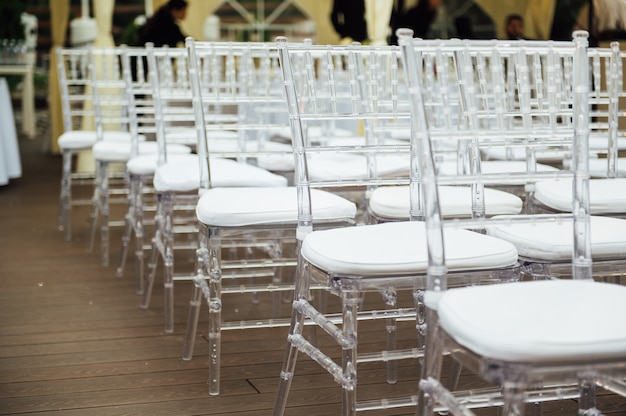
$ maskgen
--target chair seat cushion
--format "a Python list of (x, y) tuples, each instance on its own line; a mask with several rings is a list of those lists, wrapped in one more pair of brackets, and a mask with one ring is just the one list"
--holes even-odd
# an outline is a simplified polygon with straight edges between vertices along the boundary
[[(510, 148), (496, 147), (498, 148), (488, 148), (484, 151), (490, 159), (503, 160), (526, 160), (526, 149), (522, 147)], [(558, 162), (571, 157), (571, 152), (552, 148), (543, 149), (539, 148), (536, 151), (537, 160), (548, 162)], [(606, 153), (608, 146), (608, 134), (603, 134), (599, 136), (589, 136), (589, 148), (592, 153)], [(618, 138), (618, 150), (626, 149), (626, 138)]]
[[(311, 139), (312, 138), (317, 138), (329, 136), (338, 137), (343, 137), (355, 135), (353, 131), (349, 129), (337, 127), (334, 127), (331, 132), (326, 131), (319, 126), (310, 126), (307, 130), (307, 137)], [(291, 140), (292, 137), (291, 128), (292, 127), (286, 126), (281, 129), (274, 129), (274, 136)]]
[[(520, 282), (460, 288), (447, 291), (440, 297), (437, 306), (441, 326), (453, 339), (478, 354), (495, 359), (508, 361), (537, 362), (576, 360), (586, 361), (611, 357), (626, 357), (626, 327), (622, 318), (626, 315), (626, 286), (577, 280), (548, 280), (546, 281)], [(432, 296), (428, 292), (427, 301)]]
[[(594, 214), (617, 213), (626, 213), (626, 178), (616, 178), (614, 179), (591, 179), (589, 182), (590, 204), (590, 212)], [(558, 211), (571, 211), (572, 207), (572, 184), (571, 180), (558, 179), (538, 181), (535, 186), (534, 198), (546, 206)]]
[[(153, 175), (158, 165), (158, 153), (151, 153), (149, 154), (144, 154), (131, 158), (126, 164), (126, 168), (129, 173), (136, 175)], [(190, 164), (194, 166), (198, 166), (198, 162), (197, 155), (193, 154), (182, 154), (177, 153), (168, 155), (167, 162)]]
[[(604, 158), (589, 158), (589, 173), (591, 177), (598, 178), (607, 178), (608, 163), (608, 159)], [(617, 158), (616, 172), (618, 177), (626, 177), (626, 158)], [(571, 160), (564, 160), (564, 165), (568, 170), (571, 166)]]
[[(526, 172), (527, 168), (525, 161), (501, 160), (490, 160), (481, 162), (481, 167), (482, 173), (488, 174), (499, 173), (505, 174), (508, 173), (515, 173)], [(457, 169), (457, 165), (456, 160), (447, 160), (436, 166), (440, 175), (456, 175)], [(558, 171), (556, 167), (544, 164), (537, 164), (536, 167), (537, 171), (543, 172)], [(502, 183), (511, 184), (516, 184), (513, 182), (504, 182)], [(526, 182), (524, 179), (522, 184)]]
[[(527, 158), (526, 153), (526, 149), (521, 147), (512, 147), (508, 148), (502, 147), (491, 147), (482, 149), (488, 159), (504, 161), (511, 161), (515, 160), (520, 161), (525, 161)], [(571, 155), (569, 151), (556, 148), (545, 148), (537, 147), (535, 151), (536, 160), (545, 163), (557, 163), (562, 161)]]
[[(298, 212), (297, 187), (273, 187), (271, 188), (212, 188), (203, 193), (197, 205), (196, 212), (198, 220), (204, 224), (217, 226), (233, 227), (266, 224), (291, 223), (296, 224)], [(354, 203), (330, 192), (312, 189), (311, 193), (313, 212), (313, 216), (316, 221), (341, 221), (353, 219), (356, 214), (356, 207)]]
[[(292, 168), (293, 166), (293, 153), (291, 145), (287, 144), (270, 141), (265, 141), (261, 143), (256, 140), (249, 140), (245, 142), (245, 147), (242, 152), (254, 153), (259, 152), (274, 152), (281, 153), (290, 157), (292, 161)], [(230, 154), (241, 153), (242, 150), (236, 136), (234, 138), (220, 137), (210, 138), (208, 144), (210, 153), (215, 156), (219, 156), (219, 153), (226, 153)], [(261, 156), (252, 154), (250, 157)]]
[(262, 168), (276, 172), (292, 172), (294, 169), (294, 159), (293, 154), (291, 151), (290, 154), (286, 154), (282, 155), (278, 154), (274, 155), (261, 155), (257, 157), (257, 165)]
[[(369, 175), (367, 169), (368, 165), (366, 155), (352, 154), (344, 154), (338, 153), (332, 154), (328, 154), (313, 155), (309, 157), (308, 169), (310, 177), (316, 180), (332, 180), (338, 178), (365, 178)], [(383, 176), (396, 175), (408, 177), (409, 171), (409, 158), (392, 154), (387, 155), (377, 155), (376, 160), (377, 176)]]
[[(517, 247), (520, 256), (528, 258), (549, 261), (570, 261), (572, 256), (573, 235), (571, 220), (558, 222), (514, 223), (494, 225), (487, 228), (487, 234), (509, 241)], [(591, 244), (592, 256), (594, 260), (613, 258), (623, 258), (626, 251), (626, 220), (618, 218), (597, 216), (591, 216)]]
[[(264, 169), (244, 163), (236, 162), (232, 160), (219, 158), (211, 158), (211, 178), (213, 187), (282, 187), (287, 186), (287, 179), (283, 176), (272, 173)], [(195, 155), (195, 162), (188, 160), (181, 162), (173, 160), (157, 168), (154, 175), (153, 184), (156, 192), (186, 192), (199, 189), (200, 183), (200, 162), (197, 155)]]
[[(409, 186), (386, 186), (377, 188), (371, 195), (369, 201), (369, 207), (373, 215), (385, 218), (396, 219), (408, 219), (410, 202), (409, 197)], [(471, 216), (471, 186), (439, 186), (440, 205), (443, 216)], [(517, 196), (507, 192), (489, 188), (484, 188), (486, 215), (490, 216), (502, 214), (518, 214), (522, 208), (522, 200)]]
[[(71, 131), (65, 132), (58, 138), (58, 144), (61, 150), (68, 149), (78, 150), (81, 149), (90, 149), (96, 142), (96, 131), (85, 131), (79, 130), (77, 131)], [(129, 132), (117, 131), (105, 131), (103, 135), (103, 140), (131, 141), (131, 135)], [(145, 140), (145, 136), (140, 136), (141, 141)]]
[[(129, 160), (131, 156), (131, 142), (111, 141), (98, 141), (92, 148), (94, 158), (99, 161), (116, 162), (124, 162)], [(138, 148), (139, 154), (158, 153), (158, 146), (157, 142), (149, 141), (147, 142), (140, 142)], [(180, 153), (184, 154), (191, 152), (191, 149), (187, 146), (176, 144), (167, 144), (167, 154)]]
[[(303, 242), (302, 254), (307, 261), (322, 269), (340, 273), (373, 276), (388, 273), (424, 273), (428, 264), (428, 258), (425, 226), (423, 222), (408, 222), (404, 221), (315, 231), (308, 235)], [(517, 251), (511, 243), (471, 231), (459, 229), (444, 229), (446, 261), (450, 270), (490, 269), (510, 266), (516, 263), (518, 258)]]
[[(605, 133), (607, 132), (603, 132), (598, 135), (590, 134), (589, 141), (589, 149), (593, 151), (606, 152), (608, 149), (608, 134)], [(618, 150), (622, 150), (626, 149), (626, 138), (617, 138), (617, 146)]]
[[(198, 141), (196, 127), (172, 127), (166, 129), (166, 139), (168, 143), (184, 144), (190, 146), (196, 146)], [(218, 130), (211, 132), (210, 131), (209, 140), (217, 139), (220, 140), (224, 139), (237, 140), (237, 134), (235, 131), (227, 130)]]

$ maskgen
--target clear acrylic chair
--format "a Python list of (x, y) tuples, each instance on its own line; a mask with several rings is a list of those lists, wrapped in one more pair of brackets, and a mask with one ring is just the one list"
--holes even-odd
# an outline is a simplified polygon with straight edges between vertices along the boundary
[[(618, 101), (622, 76), (619, 47), (615, 43), (612, 49), (594, 49), (588, 58), (590, 70), (588, 74), (589, 94), (589, 158), (594, 158), (602, 147), (608, 155), (607, 160), (614, 159), (617, 153), (617, 127)], [(622, 220), (608, 216), (622, 213), (626, 206), (621, 190), (626, 183), (622, 178), (606, 179), (591, 178), (588, 183), (590, 196), (591, 245), (595, 264), (594, 277), (618, 277), (623, 264), (624, 240), (621, 236), (626, 225)], [(525, 273), (536, 278), (556, 277), (563, 273), (569, 274), (571, 237), (568, 229), (570, 225), (565, 221), (541, 226), (541, 232), (537, 232), (537, 228), (514, 224), (488, 228), (487, 233), (514, 243), (518, 249)], [(516, 66), (519, 78), (528, 79), (529, 88), (518, 95), (517, 106), (527, 100), (527, 106), (535, 111), (547, 110), (550, 105), (560, 108), (572, 107), (574, 89), (571, 85), (573, 78), (571, 69), (573, 57), (568, 55), (557, 57), (560, 65), (551, 67), (548, 61), (549, 56), (542, 52), (541, 45), (532, 42), (524, 44), (529, 49), (525, 60), (518, 58)], [(545, 213), (571, 211), (572, 197), (572, 177), (558, 175), (551, 178), (542, 178), (526, 183), (526, 212)], [(555, 166), (567, 168), (573, 166), (564, 162), (571, 159), (572, 150), (570, 145), (555, 147), (551, 150), (546, 148), (528, 153), (539, 159), (540, 152), (565, 155), (565, 160), (555, 160)], [(540, 125), (542, 121), (548, 126), (551, 117), (534, 116), (533, 123)], [(481, 116), (483, 122), (496, 121), (498, 117), (493, 110), (491, 115)], [(522, 145), (514, 149), (519, 155), (527, 152)], [(592, 144), (591, 138), (602, 145)], [(491, 146), (490, 151), (498, 147)], [(605, 218), (596, 217), (602, 214)]]
[[(109, 226), (123, 226), (124, 220), (110, 220), (110, 197), (116, 193), (126, 195), (128, 191), (125, 182), (117, 189), (112, 189), (108, 180), (109, 172), (112, 165), (120, 166), (119, 170), (123, 172), (125, 164), (135, 151), (139, 154), (155, 154), (158, 150), (157, 143), (153, 141), (140, 141), (137, 135), (132, 135), (130, 140), (106, 141), (100, 139), (100, 133), (108, 129), (119, 129), (123, 125), (127, 130), (130, 122), (129, 115), (129, 99), (127, 86), (123, 75), (122, 48), (90, 48), (90, 63), (93, 67), (90, 82), (94, 105), (94, 122), (98, 133), (96, 143), (91, 147), (96, 164), (96, 177), (92, 199), (92, 204), (90, 218), (90, 227), (89, 250), (93, 249), (96, 233), (100, 232), (100, 250), (101, 264), (107, 267), (109, 263)], [(168, 145), (170, 152), (183, 154), (190, 153), (191, 149), (183, 145), (174, 144)]]
[[(412, 173), (413, 192), (422, 189), (427, 236), (428, 255), (426, 304), (426, 345), (418, 401), (418, 415), (422, 416), (445, 412), (466, 416), (473, 415), (471, 408), (503, 405), (501, 414), (523, 416), (526, 402), (562, 399), (579, 396), (580, 414), (599, 414), (594, 407), (594, 391), (597, 385), (624, 395), (624, 371), (626, 360), (626, 329), (622, 321), (626, 287), (592, 281), (592, 224), (589, 213), (588, 137), (589, 133), (587, 32), (574, 32), (574, 42), (547, 42), (534, 50), (549, 57), (548, 73), (561, 65), (563, 56), (572, 57), (572, 105), (558, 106), (551, 93), (545, 98), (551, 103), (544, 108), (528, 97), (526, 62), (534, 47), (514, 42), (497, 42), (483, 52), (499, 59), (500, 54), (513, 53), (520, 98), (519, 109), (506, 115), (521, 122), (509, 124), (503, 130), (487, 118), (499, 107), (481, 98), (475, 82), (481, 75), (474, 69), (470, 48), (459, 42), (452, 47), (459, 69), (459, 85), (464, 101), (468, 124), (458, 132), (440, 132), (430, 128), (424, 107), (420, 75), (421, 56), (428, 47), (406, 30), (398, 33), (412, 98), (411, 105), (413, 127), (412, 153), (418, 169)], [(431, 146), (434, 141), (447, 139), (459, 132), (471, 139), (476, 148), (486, 139), (493, 145), (498, 141), (505, 146), (515, 142), (519, 147), (551, 144), (561, 147), (568, 143), (574, 160), (572, 171), (559, 170), (559, 175), (569, 174), (575, 180), (570, 214), (528, 215), (450, 222), (441, 216), (437, 185), (450, 179), (437, 174)], [(526, 224), (544, 234), (544, 226), (561, 221), (569, 223), (571, 279), (538, 281), (449, 289), (452, 279), (448, 232), (458, 226), (490, 229), (500, 223)], [(441, 366), (444, 352), (448, 352), (465, 366), (500, 388), (501, 394), (484, 395), (450, 391), (441, 384)], [(471, 182), (492, 180), (491, 176), (477, 170), (464, 179)], [(448, 47), (442, 42), (437, 51), (444, 53)], [(540, 387), (551, 384), (558, 387), (551, 390)], [(414, 246), (423, 243), (414, 237)]]
[[(390, 134), (390, 127), (397, 124), (402, 130), (410, 117), (407, 106), (400, 105), (398, 92), (405, 86), (398, 48), (393, 47), (353, 46), (302, 46), (288, 44), (285, 38), (277, 38), (290, 117), (296, 162), (295, 185), (298, 190), (297, 265), (291, 322), (273, 415), (284, 415), (295, 372), (298, 353), (302, 352), (326, 370), (341, 387), (342, 415), (353, 415), (358, 411), (388, 409), (403, 406), (415, 406), (414, 397), (370, 397), (357, 400), (358, 368), (366, 362), (385, 362), (387, 382), (393, 384), (397, 382), (396, 365), (402, 360), (420, 358), (419, 342), (406, 349), (396, 343), (398, 321), (415, 319), (421, 331), (421, 297), (428, 260), (425, 245), (420, 247), (428, 232), (422, 219), (423, 211), (419, 199), (414, 199), (409, 211), (411, 220), (328, 229), (323, 229), (315, 217), (314, 191), (327, 186), (372, 189), (378, 186), (406, 184), (407, 173), (379, 176), (375, 168), (381, 154), (411, 160), (408, 143), (397, 142)], [(454, 259), (452, 268), (456, 285), (463, 285), (518, 280), (517, 250), (510, 243), (468, 230), (453, 230), (446, 248)], [(361, 154), (367, 156), (362, 160), (371, 169), (368, 175), (356, 179), (353, 175), (324, 178), (311, 175), (310, 168), (327, 153)], [(310, 128), (330, 121), (354, 121), (364, 132), (361, 143), (336, 141), (320, 142), (307, 136)], [(377, 322), (386, 325), (380, 342), (386, 344), (384, 351), (367, 350), (358, 344), (358, 326)], [(339, 312), (334, 314), (315, 306), (310, 297), (310, 288), (323, 286), (340, 301)], [(316, 343), (303, 329), (309, 325), (318, 327), (331, 337), (331, 343)], [(384, 310), (372, 310), (368, 293), (380, 294)], [(334, 72), (348, 67), (348, 82), (335, 82)], [(322, 77), (330, 88), (315, 88), (316, 84), (298, 81)], [(399, 304), (400, 294), (409, 293), (410, 305)], [(304, 68), (294, 63), (303, 61), (310, 63)], [(341, 362), (334, 361), (334, 354), (341, 355)], [(395, 90), (387, 85), (395, 85), (396, 94), (384, 93)], [(309, 71), (304, 77), (297, 74), (301, 71)], [(412, 173), (419, 167), (411, 164)], [(322, 349), (316, 345), (332, 345)]]
[[(197, 153), (193, 163), (168, 158), (156, 167), (153, 183), (157, 198), (157, 210), (151, 254), (148, 263), (145, 289), (141, 307), (149, 308), (158, 263), (163, 263), (163, 277), (165, 320), (165, 332), (170, 333), (174, 331), (174, 281), (193, 280), (196, 275), (196, 268), (189, 272), (175, 272), (174, 265), (177, 236), (183, 232), (194, 237), (186, 244), (197, 250), (198, 230), (197, 208), (199, 192), (207, 187), (234, 187), (254, 194), (253, 188), (279, 188), (287, 186), (287, 178), (251, 164), (261, 142), (255, 143), (246, 136), (255, 129), (261, 129), (264, 125), (258, 120), (252, 120), (236, 107), (245, 104), (259, 106), (261, 94), (256, 96), (257, 102), (246, 101), (245, 90), (253, 85), (252, 80), (239, 76), (235, 65), (241, 58), (240, 64), (247, 63), (244, 59), (252, 46), (244, 43), (234, 44), (217, 42), (209, 45), (198, 57), (205, 71), (197, 75), (188, 70), (191, 64), (189, 52), (185, 49), (173, 51), (160, 48), (147, 47), (149, 72), (153, 76), (154, 96), (156, 104), (159, 137), (167, 137), (171, 133), (172, 123), (190, 114), (194, 117), (194, 137), (197, 141)], [(185, 77), (185, 82), (176, 84), (168, 82), (168, 76), (161, 71), (174, 59), (186, 67), (177, 66), (178, 75)], [(217, 101), (205, 105), (202, 110), (195, 111), (194, 97), (198, 97), (199, 91), (193, 92), (193, 86), (210, 92)], [(192, 217), (182, 224), (176, 222), (177, 206), (191, 207)], [(205, 117), (207, 124), (198, 121), (196, 117)], [(283, 152), (291, 147), (278, 146)], [(196, 336), (193, 332), (186, 340)], [(200, 84), (200, 76), (205, 83)], [(189, 43), (196, 43), (190, 38)]]
[[(450, 63), (428, 54), (423, 57), (423, 63), (420, 74), (423, 80), (425, 100), (427, 104), (426, 109), (430, 123), (441, 128), (445, 127), (450, 129), (462, 122), (460, 97), (454, 81), (442, 74), (452, 73), (439, 65)], [(465, 186), (451, 186), (441, 185), (439, 191), (441, 200), (442, 214), (447, 217), (461, 217), (482, 215), (517, 214), (521, 212), (523, 204), (522, 198), (516, 194), (504, 190), (487, 187), (479, 190), (484, 193), (481, 198), (485, 201), (484, 205), (472, 203), (473, 199), (471, 193), (476, 191), (477, 187)], [(368, 212), (373, 222), (408, 220), (410, 208), (410, 185), (392, 186), (394, 187), (379, 187), (372, 192), (368, 201)], [(434, 149), (438, 172), (450, 171), (454, 174), (468, 163), (463, 154), (462, 147), (457, 147), (453, 141), (452, 144), (441, 143), (438, 149)], [(496, 171), (509, 171), (526, 167), (522, 165), (513, 166), (510, 162), (500, 164), (489, 162), (489, 169)], [(408, 142), (410, 138), (410, 128), (407, 123), (403, 136), (397, 134), (393, 137), (401, 137)], [(403, 104), (407, 109), (410, 95), (406, 92), (399, 97), (403, 100)], [(480, 61), (482, 71), (490, 71), (488, 59)], [(487, 169), (484, 163), (482, 168)]]
[[(144, 294), (145, 278), (144, 253), (150, 246), (145, 243), (145, 237), (151, 233), (150, 225), (154, 225), (156, 206), (154, 190), (152, 183), (157, 166), (170, 162), (198, 165), (197, 155), (184, 153), (168, 153), (168, 145), (174, 144), (188, 146), (195, 150), (197, 140), (193, 123), (193, 117), (189, 95), (184, 93), (189, 92), (186, 52), (183, 48), (170, 50), (167, 46), (154, 53), (170, 59), (161, 59), (157, 70), (159, 74), (157, 95), (154, 91), (152, 76), (148, 71), (148, 53), (154, 46), (149, 44), (141, 48), (124, 47), (122, 53), (123, 73), (131, 102), (129, 113), (131, 130), (150, 137), (157, 142), (157, 152), (148, 154), (139, 154), (138, 149), (132, 148), (130, 157), (126, 164), (127, 179), (129, 191), (127, 209), (125, 216), (125, 227), (122, 238), (116, 274), (119, 277), (123, 276), (131, 240), (135, 239), (135, 266), (136, 290), (138, 294)], [(174, 91), (179, 96), (171, 104), (175, 108), (171, 111), (167, 110), (168, 102), (161, 99)], [(166, 107), (157, 109), (157, 105)], [(188, 209), (187, 217), (191, 216)], [(160, 99), (155, 103), (155, 97)]]
[[(93, 95), (90, 90), (92, 66), (90, 62), (91, 53), (89, 48), (64, 48), (60, 47), (56, 49), (58, 80), (60, 89), (64, 131), (58, 139), (58, 143), (62, 156), (62, 171), (58, 223), (58, 228), (64, 231), (64, 237), (67, 242), (72, 239), (72, 221), (71, 216), (72, 206), (89, 205), (91, 201), (88, 197), (73, 197), (75, 188), (80, 185), (94, 186), (95, 173), (90, 169), (78, 169), (78, 155), (82, 153), (86, 154), (98, 140), (94, 122), (95, 110), (93, 103)], [(131, 133), (122, 126), (116, 130), (107, 130), (102, 132), (103, 140), (112, 140), (131, 141)], [(111, 174), (112, 179), (121, 180), (123, 176), (119, 174)]]
[[(268, 146), (275, 134), (283, 132), (288, 125), (287, 102), (285, 98), (277, 48), (274, 43), (248, 44), (241, 49), (228, 44), (220, 45), (189, 40), (187, 44), (191, 56), (190, 69), (199, 134), (207, 139), (207, 146), (200, 148), (200, 154), (207, 155), (202, 160), (211, 169), (204, 169), (210, 176), (203, 175), (203, 184), (196, 211), (201, 227), (201, 246), (198, 252), (198, 268), (190, 306), (189, 318), (183, 358), (190, 359), (194, 348), (200, 308), (203, 296), (209, 307), (209, 395), (220, 394), (220, 377), (221, 333), (226, 330), (288, 326), (289, 304), (284, 303), (282, 294), (293, 292), (293, 269), (295, 262), (292, 252), (295, 239), (298, 214), (297, 196), (299, 191), (295, 186), (249, 187), (220, 186), (215, 182), (211, 143), (211, 133), (224, 125), (213, 121), (210, 109), (216, 106), (235, 106), (241, 117), (230, 127), (248, 142), (256, 142), (258, 147), (250, 150), (241, 147), (234, 156), (242, 159), (281, 157), (294, 154), (290, 143), (287, 151), (277, 152)], [(338, 226), (353, 225), (357, 207), (353, 202), (328, 191), (318, 190), (309, 195), (315, 203), (311, 215), (324, 226)], [(232, 315), (228, 306), (233, 297), (254, 295), (257, 303), (251, 306), (249, 315)], [(225, 74), (231, 73), (235, 84), (220, 81), (222, 68), (226, 68)], [(207, 63), (216, 73), (202, 77)], [(262, 111), (271, 107), (277, 109), (277, 113)], [(309, 78), (312, 88), (316, 78)], [(224, 63), (215, 65), (216, 60)]]
[[(626, 187), (626, 178), (619, 178), (617, 169), (619, 152), (623, 149), (624, 140), (619, 128), (620, 116), (619, 101), (623, 94), (623, 79), (622, 58), (618, 42), (612, 42), (611, 48), (593, 48), (589, 51), (590, 69), (590, 152), (590, 174), (593, 178), (589, 181), (590, 191), (590, 207), (592, 215), (610, 215), (623, 217), (626, 212), (626, 200), (622, 192)], [(568, 181), (546, 180), (535, 184), (532, 201), (541, 209), (563, 211), (568, 209), (571, 198), (571, 187)], [(568, 166), (572, 162), (568, 159), (563, 162)]]

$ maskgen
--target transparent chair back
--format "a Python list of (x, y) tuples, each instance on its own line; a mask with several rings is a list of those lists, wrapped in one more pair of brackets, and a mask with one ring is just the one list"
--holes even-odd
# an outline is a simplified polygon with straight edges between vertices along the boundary
[[(586, 33), (575, 32), (573, 42), (530, 42), (424, 41), (413, 39), (411, 31), (398, 31), (411, 99), (412, 127), (413, 131), (411, 144), (414, 169), (411, 173), (412, 198), (422, 201), (428, 231), (427, 238), (429, 258), (426, 300), (427, 309), (425, 354), (418, 415), (432, 414), (434, 404), (430, 398), (435, 397), (456, 415), (469, 415), (473, 413), (457, 403), (468, 398), (457, 392), (458, 401), (438, 383), (428, 387), (425, 379), (439, 373), (442, 361), (436, 309), (438, 300), (448, 287), (448, 265), (444, 248), (444, 229), (451, 227), (464, 227), (477, 230), (486, 230), (498, 224), (525, 224), (541, 229), (540, 225), (570, 220), (573, 239), (571, 247), (571, 276), (575, 279), (590, 280), (592, 266), (589, 222), (588, 157), (589, 78)], [(535, 180), (551, 177), (567, 178), (573, 182), (572, 207), (570, 213), (537, 215), (498, 216), (493, 218), (477, 216), (471, 219), (447, 221), (441, 214), (437, 185), (447, 183), (464, 183), (479, 188), (489, 184), (512, 182), (532, 184)], [(433, 54), (437, 60), (448, 59), (461, 99), (462, 121), (457, 128), (450, 130), (433, 125), (427, 116), (423, 81), (420, 75), (423, 54)], [(469, 169), (457, 171), (457, 175), (438, 175), (433, 149), (439, 140), (464, 142)], [(487, 149), (515, 150), (524, 154), (529, 167), (526, 171), (506, 174), (482, 173), (481, 164)], [(536, 152), (554, 149), (572, 154), (572, 169), (542, 172), (532, 168), (536, 161)], [(485, 396), (470, 399), (489, 407), (494, 400)], [(482, 60), (490, 60), (491, 74), (480, 70)]]

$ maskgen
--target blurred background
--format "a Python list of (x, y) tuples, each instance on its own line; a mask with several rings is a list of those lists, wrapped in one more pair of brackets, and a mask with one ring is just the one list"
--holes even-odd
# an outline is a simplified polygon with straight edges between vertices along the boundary
[[(365, 6), (369, 38), (363, 42), (382, 43), (387, 42), (392, 31), (390, 19), (393, 10), (418, 9), (419, 2), (427, 2), (432, 6), (423, 37), (436, 38), (456, 37), (482, 39), (505, 38), (504, 26), (507, 15), (516, 14), (524, 18), (524, 37), (531, 39), (569, 39), (573, 30), (590, 29), (592, 36), (592, 44), (613, 39), (625, 39), (626, 15), (626, 0), (188, 0), (187, 16), (179, 24), (183, 32), (200, 40), (245, 41), (271, 41), (278, 35), (285, 35), (295, 42), (309, 37), (316, 43), (333, 44), (345, 41), (330, 20), (335, 6), (342, 4), (349, 11), (358, 1)], [(36, 108), (48, 107), (55, 114), (53, 86), (47, 80), (55, 75), (50, 72), (50, 53), (54, 46), (81, 46), (87, 44), (110, 46), (125, 43), (129, 32), (167, 2), (162, 0), (1, 0), (0, 5), (0, 64), (29, 61), (34, 67), (33, 79)], [(22, 99), (22, 76), (6, 75), (14, 100)], [(55, 139), (60, 133), (58, 115), (51, 114), (50, 150), (56, 153)]]

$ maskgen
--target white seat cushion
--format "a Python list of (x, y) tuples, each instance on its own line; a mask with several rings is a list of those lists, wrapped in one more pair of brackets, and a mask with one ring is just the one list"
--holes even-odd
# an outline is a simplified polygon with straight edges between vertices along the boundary
[[(622, 318), (626, 315), (626, 286), (573, 280), (551, 280), (547, 281), (519, 282), (460, 288), (447, 291), (440, 297), (437, 306), (441, 326), (456, 341), (482, 356), (508, 361), (535, 362), (578, 360), (586, 361), (608, 357), (626, 357), (626, 327)], [(427, 301), (432, 296), (428, 292)]]
[[(607, 178), (608, 160), (605, 158), (589, 158), (589, 173), (591, 177), (600, 178)], [(618, 177), (622, 177), (626, 176), (626, 158), (618, 158), (617, 162), (616, 171)], [(565, 160), (564, 165), (568, 170), (571, 165), (571, 160)]]
[[(167, 143), (172, 143), (183, 144), (191, 146), (196, 146), (198, 141), (196, 127), (168, 127), (165, 134)], [(218, 130), (208, 133), (208, 140), (237, 140), (237, 132), (230, 130)]]
[[(129, 173), (136, 175), (152, 175), (157, 167), (158, 159), (158, 153), (151, 153), (149, 154), (143, 154), (130, 159), (126, 164), (126, 168)], [(197, 155), (193, 154), (180, 154), (176, 153), (167, 156), (167, 161), (173, 163), (182, 163), (189, 164), (193, 166), (199, 166), (198, 163)]]
[[(366, 178), (368, 174), (367, 169), (367, 155), (334, 153), (336, 154), (327, 154), (313, 155), (309, 157), (308, 169), (310, 177), (316, 180), (332, 180), (338, 178)], [(407, 156), (403, 156), (392, 154), (381, 154), (376, 157), (377, 172), (378, 176), (398, 175), (408, 177), (410, 160)]]
[[(371, 195), (369, 201), (369, 208), (373, 214), (384, 218), (401, 219), (408, 219), (410, 202), (409, 197), (409, 186), (386, 186), (377, 188)], [(471, 216), (471, 186), (439, 186), (439, 197), (441, 209), (443, 216)], [(521, 212), (523, 201), (518, 197), (510, 193), (490, 188), (485, 188), (484, 192), (486, 212), (488, 216), (503, 214), (517, 214)]]
[[(131, 156), (131, 142), (113, 141), (100, 141), (93, 145), (93, 155), (96, 160), (112, 162), (124, 162), (129, 160)], [(139, 154), (158, 153), (158, 142), (150, 141), (148, 142), (140, 142), (138, 148)], [(167, 144), (167, 154), (180, 153), (184, 154), (191, 152), (191, 149), (187, 146), (176, 144)]]
[[(509, 241), (517, 247), (520, 256), (532, 259), (538, 259), (548, 261), (571, 261), (573, 240), (572, 221), (561, 221), (557, 222), (515, 223), (495, 225), (487, 228), (487, 234)], [(597, 216), (591, 216), (591, 247), (593, 260), (599, 260), (605, 258), (624, 258), (626, 253), (626, 220), (618, 218)]]
[(182, 144), (190, 146), (197, 146), (197, 133), (194, 127), (181, 127), (171, 128), (167, 127), (165, 131), (166, 142), (171, 143)]
[[(616, 213), (626, 213), (626, 178), (616, 178), (614, 179), (591, 179), (589, 182), (590, 204), (590, 212), (593, 214)], [(572, 184), (571, 180), (561, 180), (555, 179), (538, 181), (535, 186), (534, 198), (546, 206), (559, 211), (572, 211)]]
[[(287, 186), (287, 178), (248, 164), (236, 162), (228, 159), (211, 158), (211, 174), (212, 186), (217, 187), (282, 187)], [(153, 184), (156, 192), (185, 192), (198, 189), (200, 185), (200, 163), (197, 155), (195, 155), (195, 163), (188, 160), (179, 163), (173, 160), (157, 168), (154, 175)]]
[[(264, 224), (291, 223), (296, 224), (298, 215), (297, 192), (297, 187), (271, 188), (213, 188), (203, 193), (197, 205), (196, 212), (198, 220), (207, 225), (233, 227)], [(335, 194), (319, 190), (311, 190), (313, 216), (316, 221), (337, 221), (353, 219), (356, 214), (356, 208), (355, 204)]]
[[(314, 231), (305, 238), (302, 248), (302, 255), (311, 263), (325, 270), (331, 270), (337, 273), (355, 274), (366, 276), (379, 275), (387, 273), (424, 273), (428, 264), (426, 236), (424, 222), (393, 222), (371, 225), (338, 228), (330, 230)], [(469, 270), (483, 268), (496, 268), (505, 267), (515, 264), (518, 258), (517, 251), (513, 245), (505, 241), (471, 231), (458, 229), (445, 229), (445, 250), (448, 267), (452, 270)]]
[[(313, 138), (317, 138), (329, 135), (329, 132), (325, 131), (319, 126), (312, 126), (307, 129), (307, 136), (309, 139)], [(291, 140), (291, 129), (288, 125), (281, 129), (274, 129), (274, 136)], [(332, 136), (337, 137), (341, 137), (352, 136), (356, 133), (348, 129), (335, 127), (332, 131)]]
[[(608, 134), (605, 133), (607, 132), (603, 132), (599, 135), (595, 135), (591, 134), (589, 138), (589, 149), (604, 152), (608, 151)], [(626, 138), (617, 138), (617, 146), (620, 151), (626, 149)]]
[[(308, 160), (309, 174), (313, 180), (331, 180), (338, 177), (347, 178), (363, 178), (367, 177), (367, 159), (365, 155), (351, 154), (336, 154), (310, 155)], [(408, 176), (409, 170), (409, 161), (407, 157), (392, 155), (378, 155), (376, 166), (379, 176), (398, 174), (404, 176)], [(294, 170), (294, 162), (293, 155), (286, 155), (263, 155), (258, 158), (259, 165), (267, 169), (279, 172), (285, 172)]]
[[(242, 152), (254, 153), (262, 151), (267, 152), (276, 152), (290, 155), (293, 161), (293, 153), (291, 145), (272, 141), (265, 141), (261, 143), (255, 140), (249, 140), (245, 142), (245, 147)], [(234, 138), (220, 137), (210, 138), (208, 142), (209, 150), (210, 153), (217, 156), (221, 152), (234, 154), (235, 153), (241, 152), (241, 146), (238, 142), (236, 135)], [(253, 157), (256, 155), (251, 155), (249, 156)]]
[[(487, 174), (500, 173), (504, 174), (509, 173), (515, 173), (526, 172), (527, 169), (525, 161), (513, 161), (492, 160), (481, 162), (481, 169), (482, 173)], [(456, 160), (447, 160), (436, 166), (440, 175), (456, 175), (457, 171), (457, 167)], [(544, 164), (537, 164), (536, 167), (537, 171), (545, 172), (558, 171), (558, 169), (552, 166)], [(506, 182), (502, 183), (510, 184), (514, 184), (516, 183)], [(524, 181), (520, 183), (526, 183)]]
[[(521, 147), (513, 147), (509, 148), (499, 147), (494, 147), (492, 148), (484, 148), (482, 149), (488, 159), (499, 160), (501, 161), (506, 160), (515, 160), (522, 161), (526, 160), (526, 149)], [(543, 162), (560, 162), (570, 156), (571, 152), (562, 149), (552, 148), (546, 148), (544, 149), (538, 148), (535, 152), (536, 160)]]
[[(79, 130), (77, 131), (71, 131), (65, 132), (58, 138), (58, 144), (61, 150), (66, 149), (72, 149), (76, 150), (81, 149), (90, 149), (96, 142), (96, 131), (85, 131)], [(131, 141), (131, 135), (129, 132), (117, 131), (105, 131), (103, 134), (103, 140)], [(146, 139), (144, 136), (140, 135), (138, 140), (142, 141)]]
[(292, 172), (294, 169), (294, 160), (293, 153), (289, 154), (279, 155), (260, 155), (257, 159), (257, 165), (262, 168), (276, 172)]

